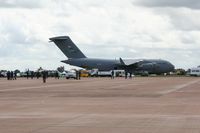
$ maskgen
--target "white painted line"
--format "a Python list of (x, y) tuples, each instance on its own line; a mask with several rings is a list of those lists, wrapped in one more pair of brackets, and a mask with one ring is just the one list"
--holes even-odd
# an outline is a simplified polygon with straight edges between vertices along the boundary
[(183, 84), (179, 85), (178, 85), (170, 89), (163, 91), (157, 92), (160, 94), (168, 94), (179, 90), (191, 85), (196, 83), (199, 82), (200, 82), (200, 79), (197, 80), (193, 81)]

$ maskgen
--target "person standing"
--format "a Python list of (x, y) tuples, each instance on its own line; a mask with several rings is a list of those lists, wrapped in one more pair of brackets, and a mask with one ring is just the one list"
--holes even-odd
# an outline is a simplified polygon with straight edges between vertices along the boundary
[(55, 79), (59, 79), (59, 74), (57, 70), (55, 73)]
[(29, 77), (29, 68), (26, 72), (27, 80)]
[(36, 74), (37, 79), (39, 79), (40, 75), (40, 72), (38, 70)]
[(18, 72), (14, 71), (14, 80), (17, 80), (17, 73)]
[(130, 72), (129, 79), (132, 79), (132, 72)]
[(31, 71), (31, 79), (35, 78), (34, 77), (34, 71)]
[(78, 80), (79, 73), (78, 70), (75, 70), (76, 74), (76, 80)]
[(111, 79), (114, 79), (114, 70), (112, 70), (111, 73)]
[(7, 80), (10, 80), (10, 71), (7, 71)]
[(125, 79), (127, 79), (128, 73), (129, 72), (125, 71)]
[(81, 70), (79, 70), (78, 73), (78, 78), (80, 81), (81, 77)]
[(42, 71), (43, 83), (46, 83), (46, 80), (47, 76), (46, 71)]
[(10, 73), (10, 79), (13, 80), (14, 80), (14, 74), (12, 70)]

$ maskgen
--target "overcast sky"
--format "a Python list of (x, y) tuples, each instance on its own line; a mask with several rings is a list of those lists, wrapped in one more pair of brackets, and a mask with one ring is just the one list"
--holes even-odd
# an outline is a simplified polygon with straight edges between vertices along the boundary
[(24, 70), (28, 68), (35, 70), (41, 66), (46, 69), (55, 69), (59, 66), (64, 66), (69, 69), (69, 66), (62, 63), (59, 61), (66, 59), (65, 55), (52, 43), (48, 43), (48, 38), (56, 36), (65, 35), (69, 36), (88, 57), (107, 58), (111, 59), (126, 58), (146, 58), (165, 59), (171, 62), (178, 68), (182, 68), (186, 69), (200, 65), (200, 0), (145, 0), (103, 0), (42, 0), (38, 1), (34, 0), (0, 0), (0, 69), (17, 69)]

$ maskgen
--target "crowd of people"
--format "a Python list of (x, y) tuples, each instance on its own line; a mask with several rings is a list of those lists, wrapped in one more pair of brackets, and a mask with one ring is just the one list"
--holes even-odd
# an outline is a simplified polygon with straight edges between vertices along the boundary
[[(26, 72), (22, 72), (24, 73), (22, 74), (17, 73), (17, 71), (8, 71), (6, 72), (7, 80), (17, 80), (17, 77), (24, 77), (28, 79), (31, 78), (29, 79), (38, 78), (36, 79), (42, 78), (43, 83), (46, 83), (46, 79), (49, 77), (55, 77), (55, 79), (59, 79), (60, 77), (60, 75), (58, 71), (54, 71), (53, 73), (45, 70), (39, 71), (36, 72), (27, 70)], [(81, 72), (80, 71), (76, 71), (75, 75), (76, 75), (75, 79), (80, 80), (81, 78), (81, 74), (80, 76)]]
[(13, 71), (7, 71), (7, 80), (16, 80), (17, 78), (17, 72)]
[[(26, 73), (26, 76), (24, 76), (28, 79), (31, 78), (32, 80), (35, 76), (38, 80), (40, 76), (41, 78), (42, 76), (44, 84), (46, 81), (47, 76), (48, 78), (48, 72), (46, 71), (39, 72), (29, 71), (24, 72)], [(7, 76), (7, 80), (17, 80), (17, 72), (15, 71), (7, 71), (6, 76)], [(57, 73), (56, 76), (57, 77), (59, 77)]]
[[(49, 71), (44, 70), (35, 72), (34, 71), (30, 71), (28, 70), (24, 73), (25, 74), (20, 76), (22, 76), (27, 78), (27, 79), (31, 78), (31, 79), (35, 78), (39, 79), (41, 76), (42, 78), (43, 83), (46, 83), (46, 79), (49, 77), (55, 77), (55, 79), (59, 79), (60, 77), (60, 75), (58, 71), (53, 71), (53, 73), (52, 73)], [(17, 71), (7, 71), (7, 80), (17, 80)], [(81, 71), (75, 70), (75, 75), (74, 79), (79, 80), (81, 79)], [(132, 73), (129, 74), (129, 76), (128, 76), (128, 72), (125, 72), (125, 79), (129, 78), (127, 77), (132, 78)], [(115, 75), (115, 73), (113, 69), (111, 72), (111, 79), (114, 79)]]

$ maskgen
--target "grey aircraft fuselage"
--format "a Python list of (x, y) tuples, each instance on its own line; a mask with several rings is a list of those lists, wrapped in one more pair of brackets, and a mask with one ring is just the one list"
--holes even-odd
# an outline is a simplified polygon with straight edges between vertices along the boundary
[(56, 37), (50, 38), (50, 41), (53, 41), (58, 47), (68, 58), (68, 60), (66, 60), (60, 61), (74, 66), (76, 66), (90, 70), (93, 69), (97, 69), (101, 71), (120, 70), (124, 70), (127, 72), (132, 73), (144, 71), (149, 73), (150, 74), (159, 74), (166, 73), (170, 72), (174, 70), (174, 65), (173, 65), (169, 62), (165, 60), (157, 59), (126, 59), (122, 60), (121, 57), (119, 60), (115, 59), (103, 59), (91, 58), (87, 58), (80, 50), (72, 41), (68, 36), (60, 36)]
[(138, 72), (145, 71), (149, 73), (150, 74), (157, 74), (166, 73), (170, 72), (174, 70), (174, 66), (169, 62), (164, 60), (158, 59), (143, 59), (143, 62), (132, 66), (133, 67), (127, 67), (123, 65), (121, 65), (121, 63), (119, 60), (115, 59), (107, 59), (89, 58), (81, 58), (77, 59), (70, 59), (62, 61), (63, 62), (71, 65), (76, 66), (90, 70), (96, 68), (100, 71), (120, 70), (124, 69), (125, 70), (126, 68), (126, 71), (130, 72), (130, 71), (134, 73), (134, 72)]

